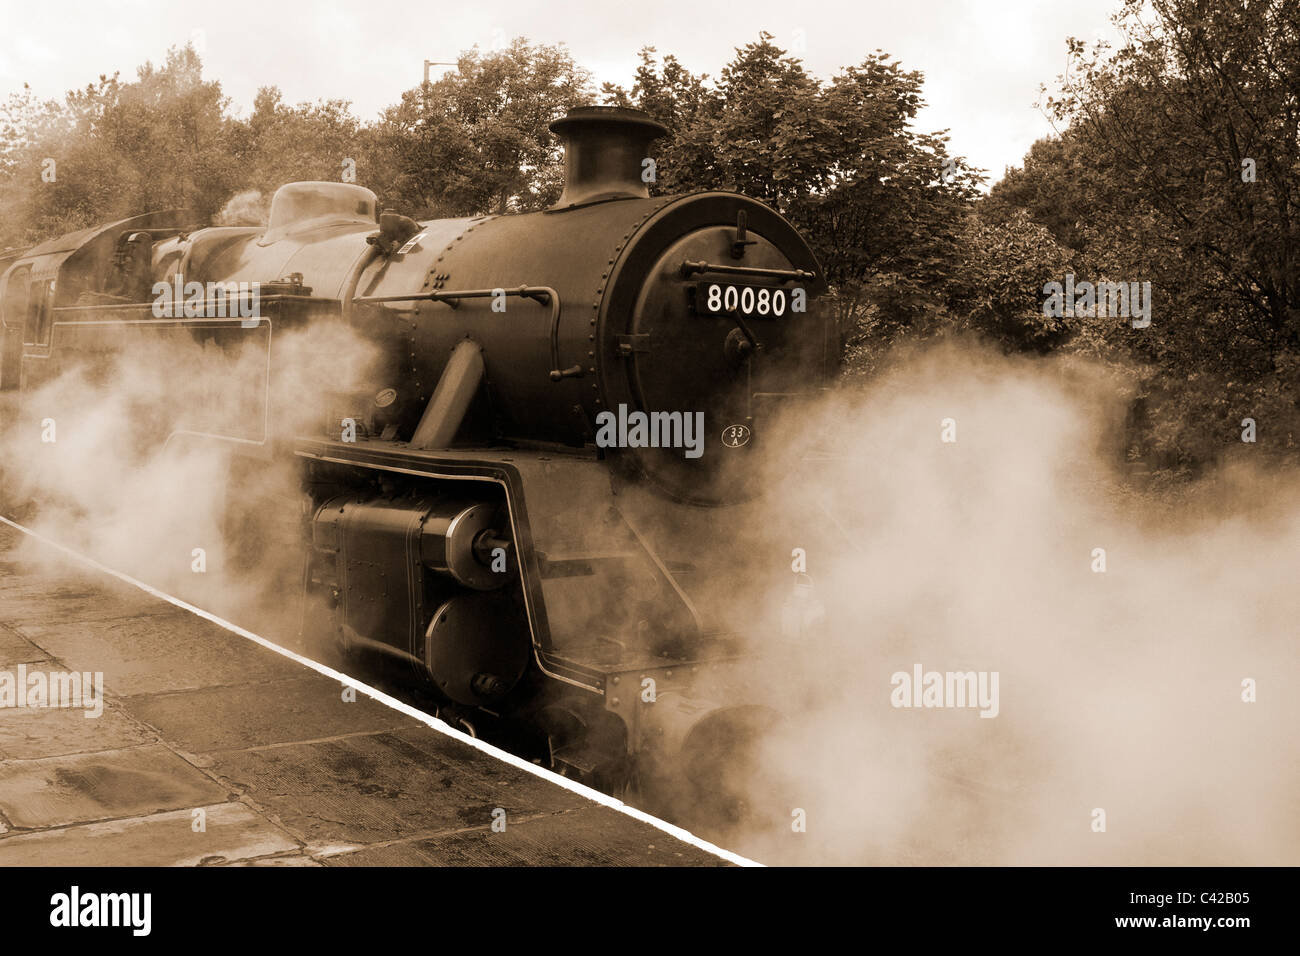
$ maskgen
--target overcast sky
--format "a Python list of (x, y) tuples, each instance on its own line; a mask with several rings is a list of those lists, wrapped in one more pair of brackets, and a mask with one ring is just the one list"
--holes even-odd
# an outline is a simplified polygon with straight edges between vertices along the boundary
[(475, 0), (471, 3), (254, 0), (116, 0), (95, 3), (0, 0), (0, 90), (7, 94), (28, 82), (41, 97), (55, 97), (115, 70), (130, 80), (144, 61), (161, 62), (169, 46), (193, 40), (202, 55), (206, 77), (218, 79), (238, 112), (247, 115), (258, 86), (277, 85), (289, 101), (349, 98), (357, 115), (368, 120), (421, 80), (424, 59), (449, 60), (475, 44), (486, 50), (521, 35), (534, 42), (564, 43), (597, 80), (630, 84), (638, 49), (647, 44), (677, 56), (691, 71), (716, 75), (737, 48), (765, 30), (792, 53), (801, 40), (805, 67), (823, 79), (879, 48), (925, 74), (924, 95), (929, 105), (917, 124), (926, 130), (950, 129), (952, 150), (999, 179), (1006, 165), (1018, 165), (1031, 144), (1051, 129), (1033, 106), (1040, 81), (1050, 84), (1065, 66), (1065, 37), (1112, 37), (1109, 19), (1120, 0), (646, 0), (563, 0), (544, 4), (521, 0)]

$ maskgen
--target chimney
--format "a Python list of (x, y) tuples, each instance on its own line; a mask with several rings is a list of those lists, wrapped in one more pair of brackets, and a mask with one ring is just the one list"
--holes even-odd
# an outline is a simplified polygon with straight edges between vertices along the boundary
[(565, 186), (554, 210), (613, 198), (649, 198), (648, 187), (642, 176), (649, 143), (667, 132), (667, 128), (641, 110), (609, 106), (585, 106), (571, 109), (566, 116), (551, 123), (549, 129), (562, 139), (565, 150)]

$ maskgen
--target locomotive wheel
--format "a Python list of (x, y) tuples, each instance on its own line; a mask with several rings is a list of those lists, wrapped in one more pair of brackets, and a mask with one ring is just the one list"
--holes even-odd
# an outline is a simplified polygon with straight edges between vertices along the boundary
[(779, 718), (777, 712), (758, 704), (727, 709), (694, 727), (683, 742), (681, 754), (681, 771), (688, 784), (692, 806), (685, 811), (714, 826), (733, 827), (767, 815), (770, 808), (783, 802), (774, 798), (763, 778), (763, 742)]

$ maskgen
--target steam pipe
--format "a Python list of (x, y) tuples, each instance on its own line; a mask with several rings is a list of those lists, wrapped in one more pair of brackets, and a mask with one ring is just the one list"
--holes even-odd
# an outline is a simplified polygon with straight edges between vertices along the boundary
[(361, 276), (365, 270), (382, 252), (377, 244), (368, 244), (366, 251), (358, 260), (349, 273), (341, 295), (341, 313), (344, 323), (350, 324), (354, 308), (354, 296)]

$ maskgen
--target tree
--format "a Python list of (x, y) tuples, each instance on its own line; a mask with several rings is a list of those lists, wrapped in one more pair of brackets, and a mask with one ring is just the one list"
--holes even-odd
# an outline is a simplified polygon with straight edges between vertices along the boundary
[(657, 156), (656, 180), (650, 187), (652, 194), (665, 195), (705, 188), (721, 188), (711, 145), (713, 133), (711, 123), (724, 106), (723, 94), (708, 82), (707, 74), (694, 75), (671, 55), (664, 56), (661, 63), (656, 62), (656, 48), (648, 46), (639, 51), (640, 60), (631, 91), (610, 83), (603, 84), (602, 91), (606, 104), (640, 108), (667, 127), (668, 135), (653, 145)]
[(1010, 350), (1044, 353), (1064, 345), (1079, 332), (1080, 319), (1071, 314), (1055, 317), (1045, 314), (1042, 287), (1050, 281), (1060, 282), (1070, 268), (1069, 251), (1055, 241), (1049, 231), (1022, 210), (999, 223), (987, 223), (977, 215), (967, 218), (964, 235), (966, 282), (953, 288), (951, 303), (967, 328), (983, 333)]
[(360, 164), (359, 155), (363, 147), (360, 121), (352, 114), (347, 100), (329, 100), (290, 106), (282, 102), (278, 87), (263, 87), (256, 94), (252, 113), (246, 124), (238, 124), (236, 150), (248, 160), (242, 185), (268, 193), (289, 181), (339, 181), (347, 170), (355, 173), (357, 181), (363, 181), (367, 172)]
[(376, 187), (386, 194), (411, 197), (417, 204), (416, 214), (456, 216), (541, 209), (558, 199), (562, 178), (562, 151), (547, 125), (573, 107), (590, 101), (591, 77), (562, 46), (533, 45), (518, 37), (505, 51), (483, 54), (476, 47), (460, 56), (456, 70), (429, 85), (405, 92), (400, 103), (388, 109), (370, 133), (368, 156)]
[(1274, 356), (1280, 348), (1300, 348), (1300, 238), (1300, 140), (1300, 16), (1294, 3), (1256, 2), (1223, 5), (1199, 0), (1153, 0), (1148, 6), (1138, 0), (1126, 0), (1116, 19), (1127, 42), (1111, 58), (1104, 47), (1087, 52), (1079, 41), (1070, 41), (1071, 77), (1048, 106), (1058, 118), (1081, 121), (1098, 137), (1115, 170), (1109, 181), (1114, 198), (1150, 207), (1178, 252), (1205, 271), (1204, 290), (1237, 300), (1252, 335)]
[(964, 282), (963, 230), (982, 175), (948, 153), (946, 132), (918, 133), (911, 126), (921, 105), (922, 73), (906, 70), (879, 51), (835, 76), (824, 92), (819, 134), (828, 144), (831, 159), (826, 186), (795, 212), (794, 219), (814, 244), (836, 290), (837, 323), (845, 340), (868, 333), (882, 346), (906, 331), (925, 333), (946, 322), (950, 288)]
[(1140, 332), (1119, 321), (1086, 330), (1090, 348), (1145, 369), (1141, 399), (1149, 427), (1137, 443), (1159, 460), (1194, 469), (1239, 443), (1240, 419), (1267, 407), (1273, 451), (1293, 456), (1300, 433), (1300, 261), (1300, 143), (1300, 14), (1294, 1), (1224, 4), (1195, 0), (1126, 0), (1114, 19), (1124, 38), (1117, 49), (1068, 41), (1069, 70), (1044, 107), (1062, 131), (1058, 137), (1035, 145), (1024, 165), (996, 186), (980, 213), (996, 223), (1022, 208), (1072, 249), (1075, 271), (1083, 278), (1111, 277), (1152, 283), (1153, 324)]
[[(240, 177), (239, 157), (227, 148), (232, 125), (219, 83), (202, 80), (200, 60), (191, 46), (171, 49), (162, 68), (145, 63), (133, 83), (121, 83), (116, 74), (68, 94), (63, 104), (35, 104), (28, 93), (11, 99), (0, 129), (4, 144), (0, 149), (0, 210), (5, 241), (18, 244), (153, 209), (172, 207), (190, 208), (201, 218), (214, 212)], [(53, 170), (50, 179), (41, 176), (45, 168)]]

